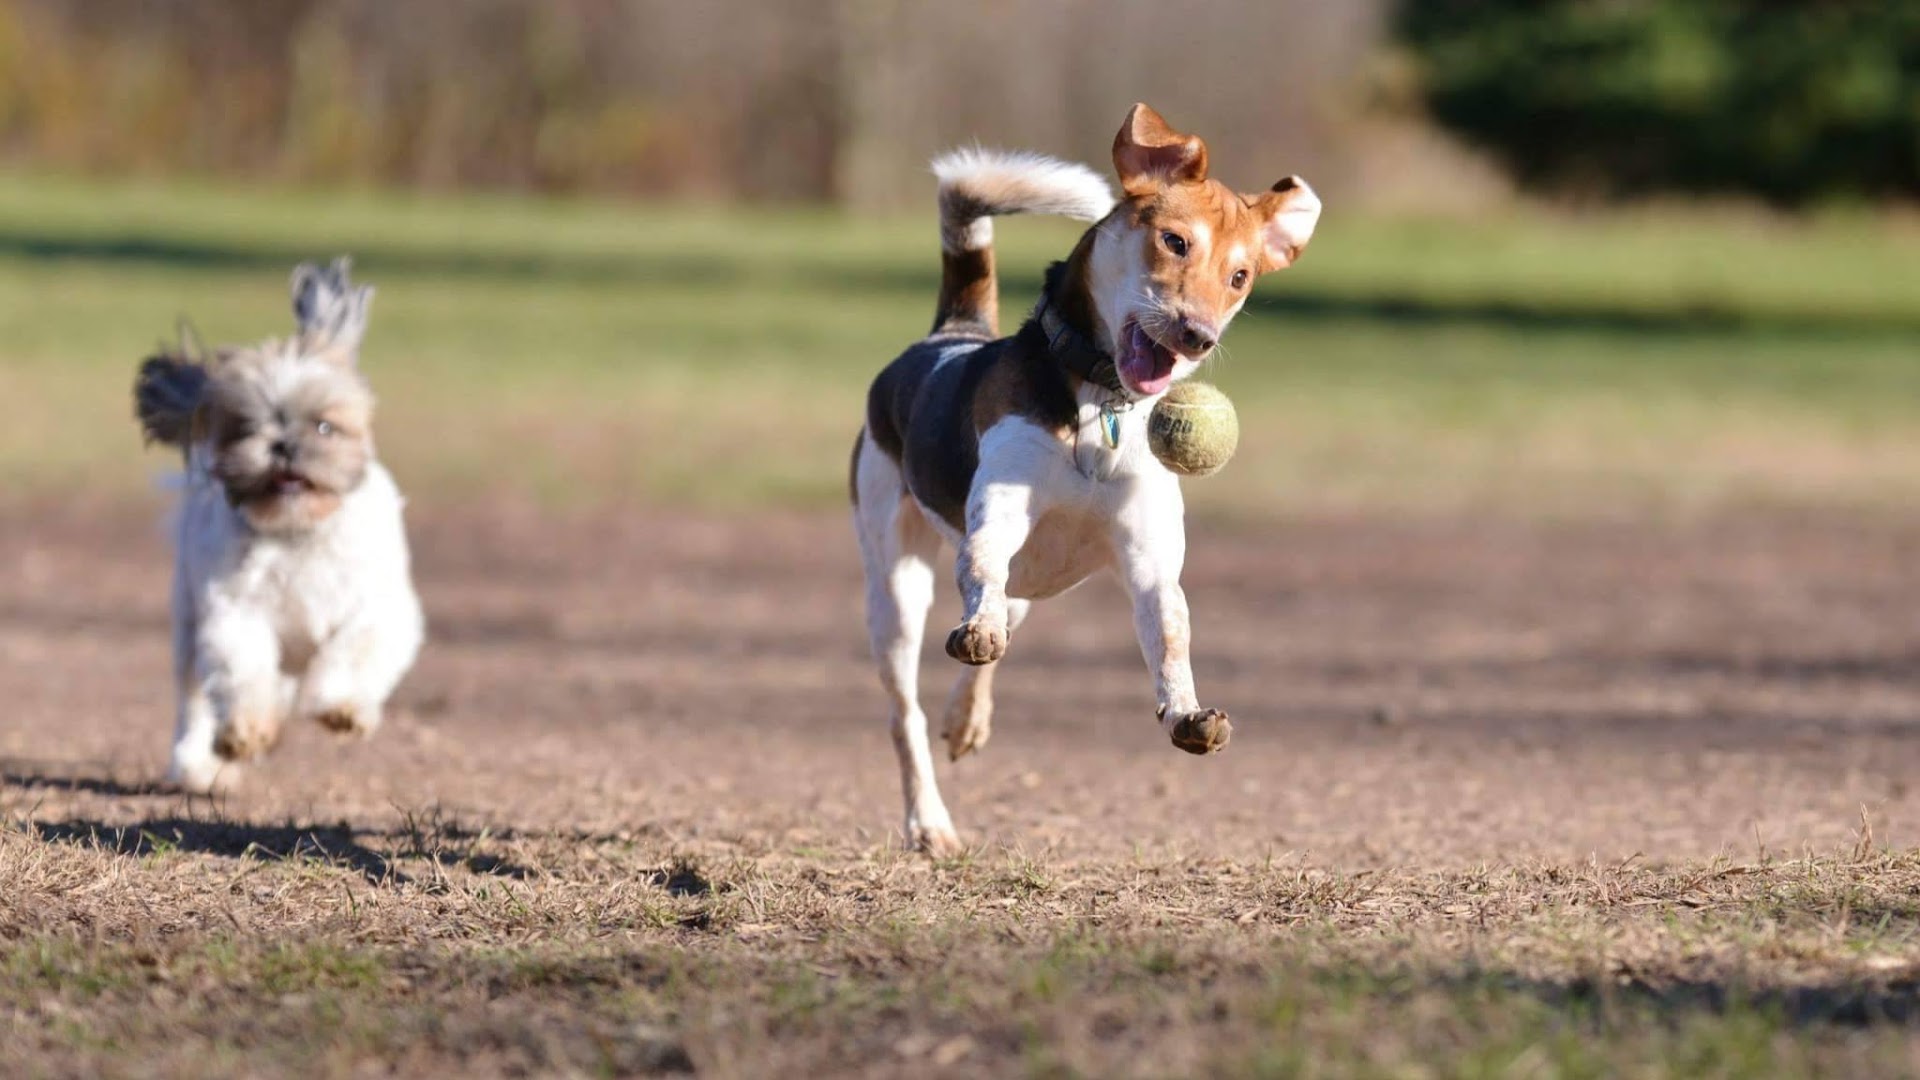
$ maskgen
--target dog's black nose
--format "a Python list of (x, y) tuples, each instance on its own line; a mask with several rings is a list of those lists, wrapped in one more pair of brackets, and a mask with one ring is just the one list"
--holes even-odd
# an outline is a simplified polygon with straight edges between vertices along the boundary
[(270, 447), (270, 453), (276, 459), (289, 460), (294, 456), (295, 448), (292, 440), (282, 440), (274, 441)]
[(1183, 348), (1196, 355), (1203, 354), (1211, 350), (1217, 343), (1218, 333), (1212, 326), (1184, 317), (1179, 321), (1180, 340)]

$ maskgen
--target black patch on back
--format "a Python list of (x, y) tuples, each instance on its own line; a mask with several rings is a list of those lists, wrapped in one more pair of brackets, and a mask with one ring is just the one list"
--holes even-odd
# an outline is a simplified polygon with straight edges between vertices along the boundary
[(1077, 410), (1071, 379), (1047, 351), (1044, 333), (1030, 319), (1014, 337), (980, 342), (976, 348), (941, 362), (941, 354), (969, 342), (966, 336), (942, 335), (916, 342), (885, 368), (870, 386), (866, 429), (877, 445), (900, 464), (911, 495), (955, 529), (965, 531), (965, 505), (978, 464), (978, 438), (974, 423), (975, 401), (983, 380), (997, 363), (1015, 364), (1023, 406), (1020, 412), (1046, 428), (1071, 425)]

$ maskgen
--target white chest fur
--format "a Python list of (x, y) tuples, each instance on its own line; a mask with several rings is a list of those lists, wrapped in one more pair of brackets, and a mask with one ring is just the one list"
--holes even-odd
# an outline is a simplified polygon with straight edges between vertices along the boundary
[[(990, 428), (980, 440), (980, 463), (968, 504), (969, 529), (1003, 530), (1011, 523), (994, 518), (1018, 519), (1024, 538), (1009, 564), (1008, 596), (1035, 599), (1056, 595), (1126, 557), (1125, 547), (1144, 532), (1182, 532), (1184, 511), (1178, 479), (1155, 460), (1147, 447), (1146, 422), (1152, 403), (1143, 401), (1116, 413), (1118, 438), (1109, 439), (1099, 400), (1089, 395), (1081, 401), (1074, 431), (1067, 441), (1025, 418), (1009, 417)], [(957, 548), (967, 541), (940, 522), (939, 528)]]
[(311, 533), (288, 538), (253, 535), (227, 503), (219, 485), (204, 475), (192, 477), (183, 507), (179, 554), (183, 596), (204, 634), (234, 620), (271, 632), (279, 641), (284, 665), (297, 671), (316, 648), (339, 628), (370, 607), (414, 605), (399, 492), (384, 469), (375, 464), (361, 485), (344, 499), (339, 509)]

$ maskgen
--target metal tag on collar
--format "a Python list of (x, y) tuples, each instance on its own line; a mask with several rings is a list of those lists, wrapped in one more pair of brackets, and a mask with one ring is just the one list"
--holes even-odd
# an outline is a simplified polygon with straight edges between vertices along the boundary
[(1117, 449), (1120, 444), (1120, 427), (1119, 412), (1112, 401), (1102, 403), (1100, 410), (1100, 422), (1107, 445), (1110, 449)]

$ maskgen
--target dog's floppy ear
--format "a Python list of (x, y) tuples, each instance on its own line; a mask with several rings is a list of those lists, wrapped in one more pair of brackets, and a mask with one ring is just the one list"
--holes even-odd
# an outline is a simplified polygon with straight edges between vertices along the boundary
[(370, 286), (353, 286), (349, 277), (351, 262), (347, 256), (340, 256), (324, 269), (310, 263), (302, 263), (294, 269), (291, 282), (292, 305), (301, 344), (306, 351), (352, 364), (365, 331), (374, 291)]
[(1202, 181), (1207, 177), (1208, 151), (1202, 138), (1177, 132), (1153, 109), (1144, 103), (1136, 103), (1129, 112), (1113, 143), (1113, 161), (1124, 190), (1128, 196), (1146, 195), (1165, 184)]
[(1264, 219), (1261, 231), (1264, 247), (1264, 270), (1277, 270), (1290, 266), (1311, 238), (1321, 211), (1321, 202), (1307, 183), (1298, 176), (1289, 176), (1276, 183), (1271, 190), (1250, 201), (1252, 208)]

